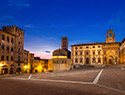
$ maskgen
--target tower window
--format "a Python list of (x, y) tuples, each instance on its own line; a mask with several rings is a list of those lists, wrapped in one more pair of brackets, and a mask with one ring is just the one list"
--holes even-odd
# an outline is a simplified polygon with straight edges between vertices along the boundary
[(112, 37), (112, 34), (110, 32), (109, 37)]

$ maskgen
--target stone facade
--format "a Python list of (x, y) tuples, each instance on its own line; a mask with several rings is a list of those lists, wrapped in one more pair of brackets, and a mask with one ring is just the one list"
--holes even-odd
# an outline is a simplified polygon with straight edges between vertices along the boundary
[(14, 73), (20, 73), (24, 70), (22, 70), (24, 61), (24, 30), (23, 30), (15, 25), (13, 26), (3, 26), (1, 31), (0, 29), (0, 65), (1, 63), (0, 71), (1, 69), (0, 73), (5, 73), (3, 74), (11, 73), (9, 74)]
[(115, 33), (114, 35), (113, 30), (109, 30), (106, 35), (106, 43), (88, 43), (75, 45), (71, 45), (72, 49), (71, 50), (71, 58), (73, 62), (74, 65), (82, 65), (86, 64), (93, 65), (110, 64), (119, 64), (119, 54), (120, 42), (115, 42)]
[(71, 53), (68, 49), (68, 38), (66, 37), (62, 37), (62, 48), (60, 49), (54, 50), (52, 58), (52, 61), (51, 61), (53, 64), (53, 69), (54, 71), (58, 71), (69, 70), (71, 65), (71, 58), (70, 60), (71, 56)]
[(125, 64), (125, 38), (124, 38), (121, 44), (120, 49), (120, 62), (121, 64)]

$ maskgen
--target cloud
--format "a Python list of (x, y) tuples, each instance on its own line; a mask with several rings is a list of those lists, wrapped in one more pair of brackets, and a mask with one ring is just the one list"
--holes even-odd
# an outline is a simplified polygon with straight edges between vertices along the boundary
[(8, 6), (10, 7), (15, 6), (22, 9), (23, 8), (29, 8), (30, 4), (28, 1), (29, 0), (8, 0)]
[(28, 24), (23, 27), (27, 28), (34, 28), (34, 26), (30, 24)]

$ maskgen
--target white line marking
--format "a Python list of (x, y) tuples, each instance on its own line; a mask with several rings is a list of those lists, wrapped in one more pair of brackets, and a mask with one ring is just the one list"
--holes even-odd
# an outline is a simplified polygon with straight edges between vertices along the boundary
[(31, 79), (32, 75), (31, 73), (28, 78), (29, 79)]
[(103, 71), (103, 69), (101, 69), (101, 70), (97, 76), (92, 83), (95, 84), (97, 84), (100, 77)]
[[(34, 78), (30, 79), (31, 80), (42, 81), (51, 82), (55, 82), (66, 83), (70, 83), (83, 84), (94, 84), (91, 82), (87, 82), (77, 81), (73, 81), (61, 80), (56, 80), (44, 79), (35, 79)], [(27, 78), (15, 78), (11, 77), (13, 78), (5, 78), (7, 79), (11, 79), (24, 80), (28, 80)]]
[(98, 84), (96, 84), (97, 86), (109, 89), (117, 92), (124, 93), (125, 93), (125, 91), (118, 89), (113, 88), (106, 86)]

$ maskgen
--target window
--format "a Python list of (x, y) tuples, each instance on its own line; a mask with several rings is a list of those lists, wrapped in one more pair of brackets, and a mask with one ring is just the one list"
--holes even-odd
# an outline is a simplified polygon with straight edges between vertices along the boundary
[(100, 46), (97, 47), (100, 48)]
[(75, 60), (75, 63), (79, 62), (78, 61), (77, 57)]
[(92, 53), (95, 54), (95, 52)]
[(11, 38), (11, 43), (13, 43), (13, 38)]
[(82, 47), (79, 48), (82, 49)]
[(105, 62), (107, 62), (107, 58), (105, 56)]
[(110, 32), (109, 37), (112, 37), (112, 34)]
[(20, 42), (17, 43), (20, 45)]
[(7, 56), (6, 55), (6, 60), (9, 61), (9, 57)]
[(80, 52), (80, 55), (82, 55), (82, 52)]
[(20, 48), (19, 47), (18, 52), (20, 52)]
[(86, 52), (87, 55), (90, 53)]
[(4, 61), (4, 56), (1, 56), (1, 61)]
[(92, 47), (95, 48), (95, 46)]
[(2, 40), (5, 40), (5, 36), (3, 34), (2, 36)]
[(74, 54), (77, 55), (77, 52)]
[(4, 45), (2, 45), (1, 48), (4, 49)]
[(13, 47), (11, 47), (11, 51), (13, 52)]
[(80, 63), (82, 63), (82, 58), (80, 58)]
[(93, 63), (97, 62), (96, 61), (94, 57), (93, 59)]
[(77, 46), (75, 49), (77, 50)]
[(7, 42), (9, 42), (9, 37), (7, 35)]
[(99, 57), (98, 62), (101, 63), (101, 59)]
[(13, 61), (13, 56), (11, 56), (11, 61)]
[(100, 51), (98, 51), (99, 56), (100, 55)]
[(18, 61), (20, 61), (20, 56), (18, 56)]
[(85, 47), (88, 48), (90, 47)]
[(7, 50), (9, 51), (9, 46), (7, 46)]

